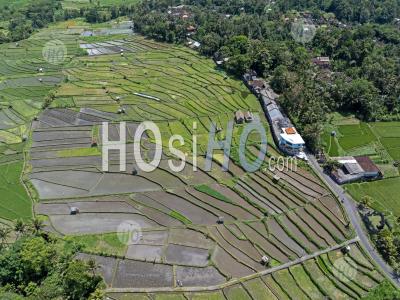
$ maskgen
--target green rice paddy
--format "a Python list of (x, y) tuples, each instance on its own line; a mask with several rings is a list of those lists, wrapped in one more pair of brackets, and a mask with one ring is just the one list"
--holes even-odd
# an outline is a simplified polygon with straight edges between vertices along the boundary
[[(170, 248), (183, 253), (174, 264), (174, 253), (163, 254), (160, 264), (166, 269), (184, 267), (215, 268), (222, 279), (238, 278), (264, 270), (259, 260), (265, 253), (270, 255), (271, 266), (277, 266), (294, 258), (339, 242), (332, 238), (340, 234), (340, 242), (347, 240), (349, 231), (344, 226), (346, 217), (335, 210), (331, 212), (319, 199), (323, 197), (337, 209), (339, 205), (320, 182), (304, 171), (283, 173), (282, 185), (273, 182), (271, 172), (246, 173), (234, 163), (228, 175), (218, 171), (181, 174), (174, 174), (162, 168), (151, 174), (107, 174), (81, 165), (101, 154), (97, 147), (89, 147), (92, 136), (99, 137), (99, 127), (85, 129), (89, 133), (70, 148), (60, 140), (53, 145), (54, 133), (65, 134), (45, 123), (40, 130), (32, 129), (32, 121), (42, 112), (44, 100), (51, 95), (50, 111), (68, 107), (70, 115), (87, 109), (114, 120), (135, 123), (151, 120), (158, 124), (162, 132), (164, 148), (168, 145), (168, 138), (174, 134), (181, 134), (186, 142), (182, 148), (190, 154), (193, 134), (198, 137), (198, 158), (203, 162), (211, 123), (215, 123), (220, 128), (217, 139), (225, 139), (224, 133), (236, 110), (250, 111), (260, 118), (269, 135), (268, 125), (258, 101), (240, 81), (232, 78), (216, 68), (213, 62), (184, 47), (158, 43), (136, 35), (111, 35), (86, 38), (78, 36), (83, 30), (113, 26), (109, 24), (87, 25), (80, 19), (52, 25), (17, 45), (13, 44), (0, 45), (0, 218), (12, 220), (32, 218), (32, 202), (23, 183), (29, 185), (35, 181), (60, 190), (60, 199), (46, 198), (35, 204), (35, 212), (46, 216), (46, 225), (59, 232), (68, 229), (67, 238), (81, 243), (83, 252), (99, 255), (105, 260), (114, 257), (123, 258), (130, 246), (122, 244), (115, 233), (111, 222), (133, 217), (157, 232), (148, 231), (141, 251), (131, 253), (127, 261), (156, 264), (148, 252), (162, 247), (164, 252)], [(312, 259), (303, 264), (282, 270), (272, 275), (254, 277), (252, 281), (238, 282), (212, 292), (145, 293), (138, 295), (117, 295), (115, 299), (261, 299), (261, 295), (277, 295), (281, 298), (300, 296), (312, 298), (313, 293), (329, 298), (335, 297), (334, 287), (343, 285), (341, 279), (331, 275), (331, 262)], [(332, 153), (350, 151), (377, 143), (392, 159), (398, 145), (393, 139), (396, 134), (378, 126), (374, 128), (367, 124), (336, 124), (339, 138), (330, 140)], [(63, 40), (69, 53), (62, 65), (47, 64), (42, 57), (42, 46), (51, 39)], [(91, 183), (96, 188), (100, 180), (92, 176), (107, 177), (109, 187), (86, 202), (82, 198), (66, 199), (69, 190), (89, 192)], [(112, 189), (117, 183), (134, 178), (138, 183), (136, 187), (141, 188), (141, 181), (149, 185), (149, 191), (138, 191), (132, 196)], [(78, 47), (83, 43), (99, 49), (107, 45), (111, 48), (126, 47), (123, 55), (118, 51), (100, 55), (87, 55)], [(327, 244), (317, 249), (313, 240), (323, 241), (306, 222), (310, 222), (326, 234)], [(350, 297), (361, 296), (365, 293), (350, 285), (339, 294)], [(243, 125), (235, 125), (233, 135), (233, 149), (238, 145)], [(383, 280), (378, 271), (367, 270), (374, 285)], [(63, 6), (79, 7), (87, 1), (64, 1)], [(281, 217), (281, 223), (265, 217), (266, 210)], [(70, 216), (71, 205), (77, 205), (82, 209), (78, 215)], [(260, 136), (251, 133), (249, 144), (257, 144)], [(360, 261), (367, 265), (370, 261), (360, 252)], [(43, 84), (38, 79), (46, 76), (52, 83)], [(224, 216), (225, 223), (217, 225), (220, 216)], [(94, 230), (81, 235), (82, 228)], [(33, 133), (43, 138), (32, 141)], [(237, 160), (237, 151), (232, 150), (232, 158)], [(44, 74), (38, 74), (38, 67), (44, 67)], [(57, 159), (61, 160), (67, 165), (57, 166)], [(250, 159), (254, 159), (254, 152), (245, 154)], [(358, 253), (357, 244), (352, 244), (354, 253)], [(187, 263), (186, 257), (200, 260)], [(216, 154), (215, 161), (221, 163), (220, 154)], [(123, 266), (126, 261), (120, 259), (117, 264)], [(63, 118), (68, 122), (69, 115), (64, 113)], [(320, 214), (320, 225), (314, 213)], [(329, 217), (322, 216), (322, 209)]]
[(23, 166), (21, 162), (14, 162), (0, 165), (0, 192), (1, 196), (0, 207), (0, 217), (11, 220), (20, 219), (29, 219), (32, 215), (32, 203), (20, 179), (21, 174)]
[(370, 196), (372, 199), (372, 207), (379, 211), (392, 212), (396, 216), (400, 216), (399, 190), (400, 184), (400, 177), (395, 177), (378, 181), (363, 183), (357, 183), (351, 184), (346, 186), (346, 188), (353, 198), (359, 201), (365, 196)]
[[(367, 123), (361, 122), (353, 117), (346, 117), (336, 114), (334, 114), (323, 135), (323, 143), (328, 154), (333, 157), (337, 156), (354, 155), (367, 155), (377, 164), (386, 179), (375, 182), (356, 183), (345, 186), (355, 200), (359, 201), (367, 195), (373, 198), (373, 207), (380, 211), (392, 212), (398, 216), (400, 212), (400, 205), (398, 201), (399, 185), (399, 170), (395, 162), (400, 160), (400, 122), (375, 122)], [(336, 137), (331, 136), (331, 130), (336, 132)]]

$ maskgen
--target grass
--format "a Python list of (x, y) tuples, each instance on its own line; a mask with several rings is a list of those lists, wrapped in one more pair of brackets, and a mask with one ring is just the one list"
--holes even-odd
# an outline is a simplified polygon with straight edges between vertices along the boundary
[(399, 299), (400, 297), (400, 291), (393, 286), (388, 280), (386, 280), (370, 291), (370, 293), (361, 299), (366, 300), (375, 300), (394, 299)]
[(326, 150), (329, 155), (329, 156), (334, 157), (339, 156), (339, 147), (337, 139), (335, 137), (331, 136), (330, 132), (327, 132), (327, 131), (323, 133), (322, 138), (323, 143), (324, 143), (327, 150)]
[(375, 209), (379, 211), (387, 211), (392, 212), (395, 216), (400, 216), (399, 192), (400, 182), (400, 177), (395, 177), (372, 182), (358, 183), (350, 184), (346, 186), (347, 190), (356, 201), (360, 201), (364, 196), (368, 196), (372, 197), (373, 201), (371, 205)]
[(225, 295), (228, 300), (244, 300), (248, 299), (250, 300), (252, 299), (241, 285), (237, 285), (235, 286), (229, 287), (224, 290), (224, 293)]
[(192, 224), (192, 221), (183, 215), (178, 212), (174, 210), (170, 212), (169, 215), (174, 218), (180, 221), (185, 224)]
[[(127, 293), (125, 294), (118, 294), (118, 299), (121, 300), (150, 300), (152, 299), (144, 294), (137, 294)], [(114, 296), (114, 294), (112, 294), (109, 296)], [(111, 298), (114, 299), (114, 298), (115, 297)]]
[(195, 186), (195, 189), (212, 197), (217, 199), (228, 203), (232, 203), (232, 201), (217, 191), (206, 185), (197, 185), (199, 186)]
[[(372, 207), (378, 211), (392, 212), (395, 216), (400, 216), (400, 207), (397, 196), (400, 191), (400, 187), (399, 168), (394, 166), (394, 161), (400, 161), (400, 122), (375, 122), (369, 123), (361, 122), (352, 116), (347, 117), (337, 114), (333, 114), (328, 124), (326, 124), (322, 138), (326, 153), (330, 156), (354, 156), (365, 155), (370, 157), (377, 165), (383, 174), (385, 179), (381, 181), (374, 182), (358, 183), (347, 185), (348, 192), (352, 195), (355, 200), (359, 201), (366, 195), (373, 197)], [(330, 137), (331, 130), (337, 132), (337, 138)]]
[[(335, 114), (325, 128), (322, 138), (326, 153), (333, 157), (349, 155), (353, 156), (358, 155), (368, 155), (375, 161), (379, 162), (390, 163), (390, 160), (400, 160), (400, 122), (381, 122), (367, 123), (359, 121), (355, 122), (354, 118), (341, 118)], [(332, 131), (337, 131), (337, 138), (329, 136)]]
[(391, 157), (395, 160), (400, 160), (400, 135), (399, 137), (395, 137), (381, 138), (380, 140), (382, 144), (386, 149)]
[[(133, 36), (107, 36), (83, 38), (85, 43), (90, 42), (107, 42), (124, 37), (124, 44), (137, 50), (133, 53), (126, 52), (123, 58), (119, 55), (85, 56), (79, 58), (79, 62), (83, 67), (72, 71), (66, 70), (66, 76), (70, 75), (68, 82), (63, 82), (57, 90), (56, 98), (52, 103), (52, 107), (69, 107), (77, 109), (84, 107), (89, 107), (108, 112), (116, 113), (120, 105), (126, 106), (126, 113), (120, 116), (120, 120), (139, 121), (149, 120), (167, 123), (165, 135), (163, 134), (163, 145), (167, 145), (168, 137), (175, 133), (183, 136), (185, 140), (185, 146), (181, 147), (184, 152), (191, 152), (192, 126), (193, 120), (199, 124), (196, 133), (198, 137), (198, 144), (205, 146), (208, 142), (208, 133), (211, 120), (217, 122), (225, 132), (228, 121), (232, 121), (236, 110), (251, 111), (257, 114), (262, 112), (257, 98), (248, 92), (242, 82), (229, 78), (225, 78), (224, 74), (216, 71), (213, 62), (198, 55), (194, 52), (184, 47), (157, 43), (135, 35)], [(252, 134), (249, 140), (258, 142), (259, 138), (256, 134)], [(145, 98), (139, 94), (155, 97), (159, 100)], [(205, 153), (205, 147), (199, 147), (199, 154)], [(115, 102), (116, 95), (121, 97), (120, 104)], [(241, 132), (235, 127), (235, 135)], [(262, 123), (267, 124), (263, 118)]]
[(186, 299), (183, 294), (174, 293), (171, 293), (167, 294), (156, 294), (154, 298), (156, 300), (184, 300)]
[(339, 132), (341, 135), (338, 140), (340, 145), (343, 149), (345, 151), (367, 145), (375, 141), (375, 137), (366, 123), (360, 123), (362, 124), (348, 125), (342, 125), (338, 126)]
[(195, 300), (225, 300), (225, 298), (220, 290), (215, 292), (210, 292), (198, 293), (194, 293), (190, 294), (190, 298), (188, 299)]
[(323, 298), (323, 295), (319, 289), (314, 284), (310, 279), (306, 272), (305, 273), (304, 269), (302, 265), (298, 265), (291, 268), (290, 269), (290, 273), (292, 274), (296, 281), (299, 286), (301, 286), (304, 291), (313, 299), (319, 299)]
[(23, 163), (21, 162), (15, 162), (11, 163), (0, 165), (0, 191), (1, 195), (0, 206), (0, 217), (6, 219), (13, 220), (21, 218), (26, 220), (32, 216), (32, 203), (25, 189), (20, 180), (20, 175), (22, 171)]
[[(129, 107), (124, 115), (119, 115), (121, 119), (132, 121), (154, 120), (163, 125), (163, 135), (182, 134), (190, 152), (191, 147), (192, 121), (196, 121), (198, 125), (199, 144), (207, 144), (210, 121), (215, 121), (224, 130), (217, 136), (223, 140), (228, 120), (232, 120), (235, 110), (250, 110), (263, 116), (258, 100), (244, 86), (242, 82), (229, 78), (224, 78), (225, 74), (215, 70), (214, 63), (183, 47), (158, 43), (135, 36), (115, 36), (82, 37), (83, 42), (105, 42), (117, 39), (125, 39), (127, 46), (136, 49), (134, 53), (125, 53), (124, 58), (117, 54), (94, 57), (85, 56), (73, 58), (61, 67), (45, 65), (45, 70), (55, 77), (63, 72), (69, 78), (54, 88), (55, 99), (51, 104), (52, 108), (69, 107), (76, 111), (83, 107), (93, 108), (106, 112), (116, 112), (121, 105)], [(14, 76), (27, 79), (23, 81), (16, 81), (14, 86), (0, 91), (5, 100), (16, 102), (13, 109), (21, 116), (23, 124), (16, 124), (1, 136), (10, 143), (20, 135), (31, 119), (40, 109), (43, 100), (53, 87), (39, 85), (30, 75), (36, 73), (37, 66), (44, 63), (41, 57), (41, 48), (44, 41), (54, 34), (65, 42), (71, 56), (83, 54), (77, 47), (76, 35), (59, 34), (69, 23), (73, 28), (72, 20), (44, 29), (33, 39), (21, 41), (21, 49), (16, 50), (5, 45), (0, 45), (0, 77)], [(23, 163), (20, 155), (20, 161), (6, 164), (0, 166), (0, 190), (2, 194), (0, 204), (0, 218), (30, 218), (32, 204), (20, 181)], [(109, 233), (67, 237), (82, 245), (85, 252), (107, 255), (124, 256), (127, 246), (120, 241), (116, 233)], [(241, 284), (224, 289), (227, 299), (261, 299), (272, 295), (261, 279), (242, 284), (251, 290), (251, 298)], [(222, 291), (207, 293), (165, 294), (142, 296), (146, 299), (183, 299), (185, 295), (190, 299), (209, 299), (214, 300), (225, 299)], [(344, 143), (351, 143), (352, 138), (347, 138), (356, 126), (366, 137), (370, 136), (366, 128), (351, 119), (336, 121), (335, 126), (340, 126)], [(101, 155), (99, 149), (89, 147), (56, 151), (59, 157), (80, 157)], [(227, 203), (233, 203), (229, 198), (207, 185), (198, 185), (195, 190)], [(169, 215), (185, 224), (192, 224), (191, 220), (178, 211), (172, 210)], [(78, 8), (89, 4), (86, 0), (67, 0), (62, 4)], [(332, 138), (330, 151), (335, 154), (343, 150), (343, 146)], [(234, 126), (233, 149), (238, 143), (238, 138), (244, 126)], [(282, 285), (291, 282), (290, 288), (294, 288), (293, 281), (286, 271), (276, 276), (284, 277)], [(90, 25), (78, 20), (76, 25), (90, 29), (99, 28), (105, 24)], [(250, 134), (249, 143), (257, 143), (259, 139), (258, 134)], [(156, 97), (161, 100), (149, 99), (133, 94), (139, 93)], [(100, 4), (115, 3), (115, 0), (100, 0)], [(92, 132), (94, 137), (98, 137), (98, 126)], [(122, 97), (120, 104), (114, 100), (117, 95)], [(271, 266), (279, 265), (278, 261), (272, 260)], [(262, 121), (270, 134), (264, 117)], [(17, 82), (27, 85), (17, 87)], [(13, 149), (13, 145), (7, 145), (7, 149)], [(220, 161), (221, 157), (217, 154), (215, 159)], [(138, 299), (133, 296), (125, 299)], [(205, 150), (199, 147), (201, 153)]]
[[(133, 4), (138, 2), (138, 0), (100, 0), (91, 2), (88, 0), (62, 0), (62, 5), (64, 9), (79, 9), (85, 7), (92, 7), (96, 6), (97, 2), (102, 7), (118, 5), (124, 4), (128, 5)], [(23, 0), (19, 0), (17, 1), (21, 1)]]
[(93, 235), (88, 235), (68, 237), (70, 239), (82, 245), (83, 249), (82, 250), (87, 252), (99, 254), (104, 254), (113, 255), (124, 256), (128, 245), (123, 244), (119, 239), (117, 233), (107, 233), (109, 234)]
[[(359, 150), (364, 152), (363, 154), (369, 155), (371, 159), (377, 162), (386, 179), (378, 181), (361, 183), (354, 183), (346, 186), (347, 190), (356, 201), (360, 201), (365, 196), (369, 196), (373, 198), (372, 207), (378, 211), (391, 212), (396, 216), (400, 216), (400, 206), (398, 200), (398, 196), (400, 192), (400, 182), (399, 171), (393, 165), (393, 160), (400, 160), (400, 122), (376, 122), (367, 124), (363, 122), (359, 125), (361, 130), (368, 136), (372, 133), (375, 137), (375, 143), (376, 147), (372, 147), (365, 146)], [(348, 134), (349, 139), (354, 135), (349, 135), (351, 131), (351, 127), (348, 126), (341, 130)], [(345, 154), (358, 154), (349, 151)], [(368, 124), (369, 131), (366, 129)], [(349, 125), (353, 127), (358, 125)]]
[(251, 295), (253, 299), (263, 300), (274, 299), (274, 297), (272, 293), (263, 282), (261, 279), (257, 278), (256, 279), (248, 281), (247, 280), (244, 284)]
[(286, 289), (286, 291), (291, 298), (302, 299), (307, 299), (307, 297), (298, 287), (296, 283), (291, 276), (287, 268), (283, 270), (276, 272), (274, 272), (272, 276), (275, 280), (281, 287)]
[(62, 158), (67, 157), (74, 157), (93, 156), (97, 156), (101, 155), (101, 153), (97, 147), (94, 147), (90, 148), (80, 148), (68, 149), (57, 151), (57, 153), (58, 157)]

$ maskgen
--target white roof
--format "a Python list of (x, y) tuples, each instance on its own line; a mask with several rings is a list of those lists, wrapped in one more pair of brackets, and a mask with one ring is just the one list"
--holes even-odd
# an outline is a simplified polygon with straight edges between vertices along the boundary
[(342, 157), (335, 157), (331, 158), (333, 159), (340, 163), (341, 164), (357, 164), (357, 161), (353, 158), (355, 157), (349, 156), (344, 156)]
[(337, 161), (341, 164), (357, 164), (357, 161), (354, 159), (340, 159)]
[(305, 144), (304, 140), (303, 139), (300, 134), (296, 133), (297, 134), (293, 134), (281, 133), (280, 136), (286, 141), (292, 144)]

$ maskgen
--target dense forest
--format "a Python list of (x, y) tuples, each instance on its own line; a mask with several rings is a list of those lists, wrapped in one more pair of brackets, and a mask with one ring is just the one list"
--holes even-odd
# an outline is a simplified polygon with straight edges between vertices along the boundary
[[(201, 43), (200, 51), (205, 55), (230, 58), (224, 66), (229, 73), (240, 76), (248, 69), (255, 69), (259, 75), (269, 78), (274, 89), (281, 94), (280, 102), (305, 137), (310, 147), (314, 149), (318, 147), (322, 126), (329, 112), (339, 110), (355, 113), (359, 118), (366, 120), (398, 120), (400, 107), (399, 62), (400, 46), (400, 35), (399, 26), (395, 24), (399, 9), (399, 1), (297, 1), (283, 1), (269, 2), (253, 0), (254, 1), (188, 1), (189, 17), (184, 19), (175, 17), (169, 10), (170, 1), (144, 1), (142, 5), (137, 6), (133, 15), (136, 30), (154, 39), (175, 43), (185, 43), (188, 25), (194, 26), (197, 30), (193, 38)], [(318, 26), (314, 39), (306, 44), (296, 42), (291, 33), (291, 25), (305, 16), (307, 22), (312, 22)], [(320, 70), (311, 63), (311, 59), (317, 56), (329, 56), (332, 62), (332, 71)], [(295, 10), (308, 10), (305, 14)]]
[(48, 23), (52, 22), (56, 19), (56, 15), (60, 13), (61, 9), (61, 1), (41, 0), (39, 1), (30, 3), (22, 9), (17, 9), (12, 6), (4, 5), (6, 6), (1, 7), (0, 14), (0, 20), (4, 21), (8, 21), (7, 34), (4, 30), (0, 30), (0, 43), (22, 40), (30, 36), (31, 33), (36, 29), (45, 27)]

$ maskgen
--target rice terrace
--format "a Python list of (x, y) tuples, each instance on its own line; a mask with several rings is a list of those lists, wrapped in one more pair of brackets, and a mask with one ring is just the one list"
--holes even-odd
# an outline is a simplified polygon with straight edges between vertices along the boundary
[[(0, 43), (0, 227), (6, 235), (0, 236), (0, 268), (8, 257), (1, 254), (14, 243), (27, 243), (25, 235), (32, 234), (41, 248), (41, 243), (51, 243), (56, 250), (68, 252), (68, 259), (82, 261), (92, 271), (77, 271), (71, 278), (66, 275), (52, 287), (66, 284), (80, 273), (91, 278), (100, 278), (92, 294), (80, 298), (71, 292), (65, 297), (51, 298), (39, 288), (48, 283), (46, 278), (37, 284), (32, 282), (22, 290), (16, 278), (11, 285), (4, 284), (0, 270), (0, 299), (18, 299), (17, 294), (33, 299), (111, 299), (115, 300), (188, 299), (250, 299), (370, 299), (371, 291), (392, 290), (397, 283), (374, 257), (360, 231), (358, 214), (349, 214), (350, 209), (340, 190), (335, 189), (308, 152), (297, 157), (283, 150), (282, 141), (276, 139), (270, 105), (280, 113), (268, 84), (254, 91), (256, 77), (247, 82), (220, 67), (218, 61), (200, 54), (192, 41), (187, 44), (165, 43), (136, 32), (134, 23), (126, 16), (95, 23), (77, 17), (53, 22), (19, 41)], [(400, 160), (398, 123), (363, 122), (334, 113), (322, 136), (327, 156), (367, 155), (385, 172), (385, 178), (379, 181), (346, 184), (345, 189), (359, 202), (367, 195), (374, 197), (373, 207), (379, 210), (389, 210), (399, 217), (398, 190), (399, 170), (393, 164)], [(160, 130), (162, 155), (159, 166), (150, 172), (142, 171), (135, 158), (134, 145), (138, 146), (144, 162), (151, 162), (157, 151), (156, 136), (147, 130), (137, 142), (134, 134), (144, 121), (154, 122)], [(248, 172), (241, 163), (243, 156), (249, 162), (255, 162), (261, 150), (262, 140), (260, 132), (251, 131), (244, 146), (240, 138), (250, 124), (261, 126), (266, 133), (267, 153), (256, 172)], [(126, 140), (126, 169), (120, 170), (121, 151), (110, 149), (107, 170), (102, 167), (105, 121), (108, 125), (108, 141)], [(93, 1), (61, 1), (63, 10), (80, 10)], [(224, 171), (224, 142), (230, 138), (228, 127), (233, 126), (229, 151), (229, 169)], [(170, 166), (180, 164), (176, 149), (184, 155), (186, 163), (181, 171), (175, 173)], [(281, 126), (285, 135), (301, 137), (293, 125)], [(212, 127), (215, 131), (214, 141), (219, 148), (207, 153)], [(29, 271), (39, 278), (50, 271), (33, 267)], [(97, 3), (105, 6), (124, 5), (124, 1), (106, 1)], [(171, 141), (170, 136), (181, 136), (182, 140)], [(21, 256), (30, 254), (16, 246)], [(178, 8), (170, 8), (170, 15), (177, 14)], [(207, 169), (207, 158), (212, 160), (211, 170)], [(265, 94), (273, 100), (269, 105), (264, 99)], [(120, 122), (126, 124), (125, 133), (121, 132)], [(17, 9), (22, 1), (15, 1), (13, 8)], [(59, 268), (63, 264), (49, 260)], [(278, 166), (271, 168), (271, 160)]]

